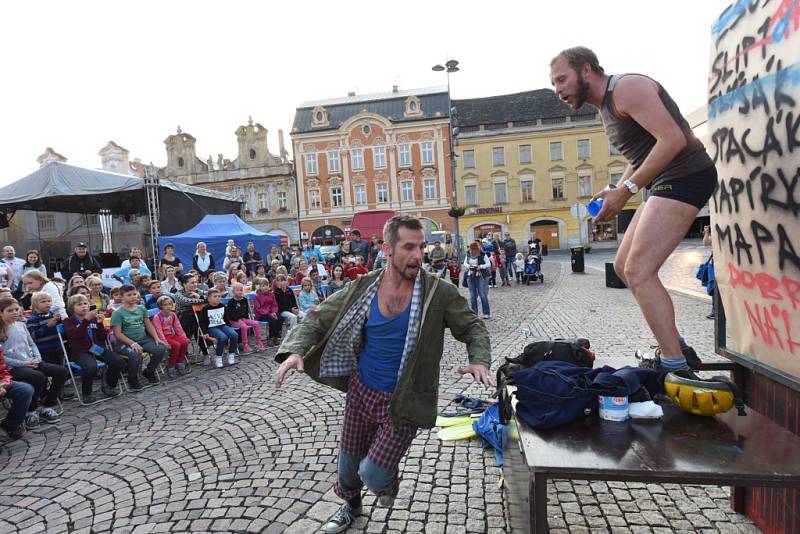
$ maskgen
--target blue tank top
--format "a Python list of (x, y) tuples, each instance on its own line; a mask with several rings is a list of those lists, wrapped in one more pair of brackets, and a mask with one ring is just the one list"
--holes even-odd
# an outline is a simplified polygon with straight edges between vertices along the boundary
[(359, 372), (362, 382), (369, 388), (390, 393), (394, 391), (398, 378), (398, 374), (403, 353), (410, 315), (410, 303), (402, 313), (392, 318), (386, 318), (380, 314), (377, 293), (371, 304), (369, 318), (366, 324), (366, 342), (359, 358)]

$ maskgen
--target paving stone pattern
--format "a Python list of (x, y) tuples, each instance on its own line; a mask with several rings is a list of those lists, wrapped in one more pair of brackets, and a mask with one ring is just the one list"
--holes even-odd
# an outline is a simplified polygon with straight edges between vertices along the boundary
[[(339, 505), (330, 488), (335, 475), (337, 443), (344, 403), (343, 395), (301, 376), (291, 376), (281, 392), (274, 389), (272, 350), (243, 358), (242, 364), (221, 370), (197, 369), (190, 377), (83, 409), (68, 401), (61, 423), (29, 432), (23, 440), (0, 444), (0, 531), (25, 533), (255, 532), (316, 533)], [(348, 532), (387, 533), (505, 533), (506, 528), (504, 500), (493, 452), (482, 449), (479, 440), (441, 442), (428, 430), (420, 432), (401, 466), (403, 478), (399, 496), (391, 510), (376, 507), (372, 495), (365, 498), (364, 514)], [(628, 361), (634, 349), (649, 346), (653, 341), (628, 291), (605, 289), (603, 274), (594, 268), (581, 275), (570, 274), (568, 264), (554, 256), (544, 262), (545, 284), (491, 289), (492, 319), (488, 322), (495, 361), (518, 352), (532, 339), (581, 335), (590, 338), (599, 356)], [(730, 511), (728, 488), (603, 482), (556, 481), (549, 486), (549, 513), (552, 532), (759, 532), (748, 519)], [(704, 319), (707, 303), (678, 294), (675, 298), (681, 331), (705, 358), (713, 355), (711, 322)], [(441, 375), (440, 408), (444, 408), (455, 393), (488, 394), (455, 372), (466, 360), (464, 346), (447, 337)]]

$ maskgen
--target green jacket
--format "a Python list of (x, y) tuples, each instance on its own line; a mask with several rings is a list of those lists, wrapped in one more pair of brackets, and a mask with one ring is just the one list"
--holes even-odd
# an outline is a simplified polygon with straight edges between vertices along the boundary
[[(432, 428), (436, 420), (441, 356), (443, 352), (445, 328), (449, 328), (453, 337), (467, 345), (469, 362), (489, 367), (491, 362), (489, 335), (484, 323), (471, 311), (465, 298), (460, 295), (455, 286), (423, 272), (422, 310), (420, 330), (414, 353), (409, 356), (390, 401), (389, 413), (395, 427), (409, 425), (424, 428)], [(281, 362), (293, 353), (303, 355), (305, 372), (314, 380), (346, 392), (349, 377), (323, 378), (319, 376), (321, 355), (328, 339), (342, 316), (352, 303), (377, 277), (380, 271), (374, 271), (355, 280), (324, 301), (315, 311), (310, 313), (290, 332), (281, 345), (276, 356), (276, 361)]]

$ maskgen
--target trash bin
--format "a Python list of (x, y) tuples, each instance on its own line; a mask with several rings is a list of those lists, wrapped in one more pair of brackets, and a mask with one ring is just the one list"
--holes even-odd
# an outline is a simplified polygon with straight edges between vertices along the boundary
[(584, 252), (583, 247), (572, 247), (571, 250), (571, 264), (573, 273), (584, 273)]
[(605, 262), (605, 269), (606, 287), (613, 288), (625, 288), (627, 287), (623, 281), (619, 277), (615, 271), (614, 267), (612, 262)]

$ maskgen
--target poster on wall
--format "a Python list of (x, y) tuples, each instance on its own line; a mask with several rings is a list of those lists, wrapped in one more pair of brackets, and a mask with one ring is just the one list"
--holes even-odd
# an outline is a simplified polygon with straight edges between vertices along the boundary
[(710, 151), (719, 172), (718, 185), (710, 202), (715, 272), (727, 319), (728, 347), (794, 377), (800, 377), (800, 4), (797, 0), (738, 0), (724, 10), (712, 27), (710, 67), (708, 83), (708, 122), (712, 145)]

